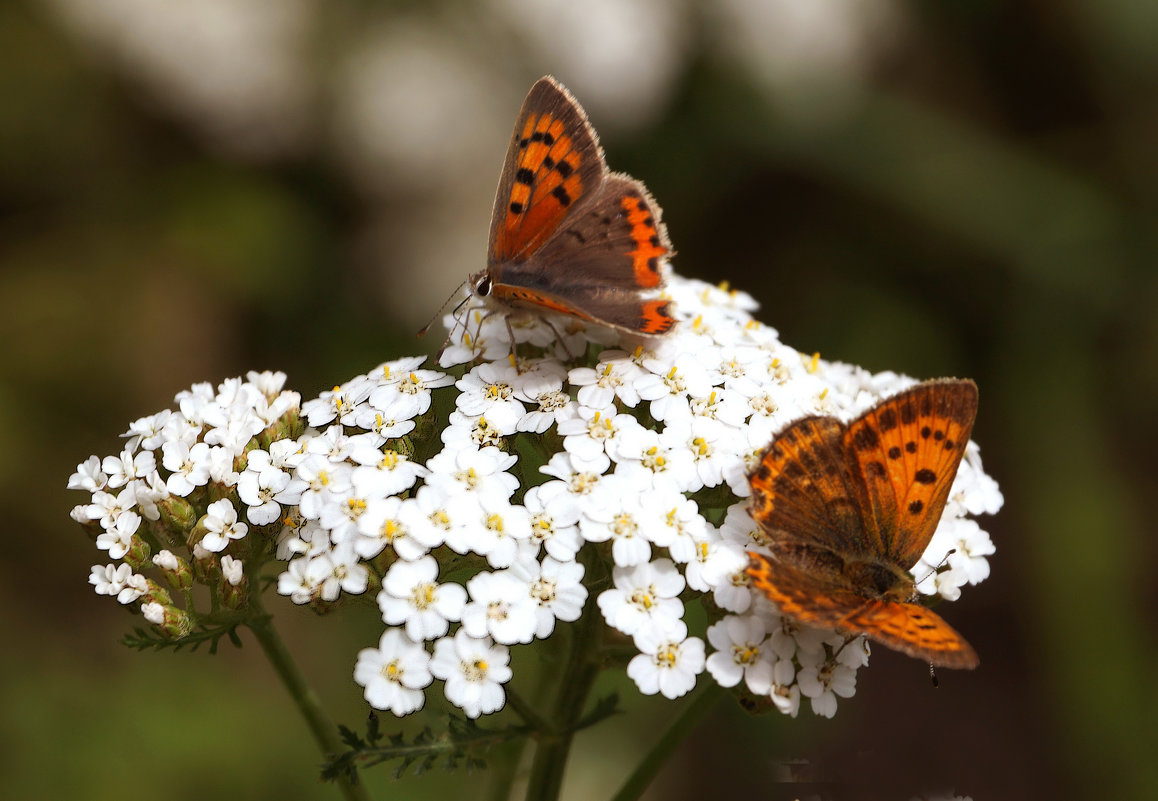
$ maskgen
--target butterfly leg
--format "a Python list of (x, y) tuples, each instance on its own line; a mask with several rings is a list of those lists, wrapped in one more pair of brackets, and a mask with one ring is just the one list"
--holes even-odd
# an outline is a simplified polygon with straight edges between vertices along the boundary
[(557, 342), (563, 349), (569, 360), (573, 361), (576, 357), (571, 351), (561, 333), (551, 320), (544, 318), (541, 320), (551, 329), (555, 336)]

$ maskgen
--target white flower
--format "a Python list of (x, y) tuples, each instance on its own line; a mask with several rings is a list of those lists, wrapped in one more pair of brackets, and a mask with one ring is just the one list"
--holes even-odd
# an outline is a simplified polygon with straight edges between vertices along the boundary
[(607, 350), (602, 353), (596, 368), (581, 367), (572, 369), (568, 375), (569, 383), (580, 388), (576, 397), (580, 404), (589, 408), (599, 409), (609, 407), (617, 397), (626, 407), (635, 407), (641, 400), (635, 386), (635, 381), (645, 374), (644, 370), (630, 358), (628, 354), (618, 350)]
[(358, 557), (347, 543), (328, 550), (309, 560), (306, 566), (306, 580), (316, 588), (321, 599), (325, 601), (334, 601), (342, 591), (351, 594), (361, 594), (366, 590), (369, 574), (367, 568), (358, 562)]
[(546, 638), (553, 632), (556, 620), (570, 622), (578, 619), (588, 596), (587, 588), (581, 583), (585, 570), (584, 565), (571, 561), (562, 562), (548, 556), (540, 563), (518, 564), (511, 568), (511, 573), (520, 579), (529, 590), (530, 597), (537, 605), (535, 638)]
[(121, 604), (128, 604), (147, 594), (148, 586), (146, 578), (142, 575), (133, 573), (131, 568), (128, 564), (115, 565), (109, 564), (104, 566), (96, 565), (92, 566), (89, 580), (98, 595), (115, 595)]
[(451, 496), (461, 493), (471, 492), (493, 497), (500, 496), (505, 499), (509, 498), (518, 486), (518, 480), (505, 471), (515, 464), (517, 457), (509, 455), (494, 447), (484, 447), (480, 449), (445, 450), (429, 460), (427, 466), (430, 472), (426, 479), (427, 485), (439, 488)]
[(769, 697), (780, 712), (793, 718), (797, 717), (799, 710), (801, 695), (800, 686), (794, 682), (790, 684), (774, 684)]
[(605, 453), (612, 459), (617, 459), (622, 434), (631, 429), (640, 427), (639, 422), (629, 414), (616, 412), (614, 408), (594, 409), (579, 406), (578, 417), (563, 420), (558, 425), (558, 433), (564, 437), (564, 447), (576, 465), (583, 467), (601, 463)]
[(102, 463), (102, 470), (107, 476), (107, 487), (118, 488), (128, 483), (133, 479), (147, 476), (156, 469), (155, 456), (152, 451), (144, 451), (134, 455), (127, 447), (119, 457), (106, 457)]
[(87, 517), (91, 520), (97, 520), (103, 528), (109, 529), (115, 526), (117, 518), (123, 513), (132, 509), (136, 504), (136, 481), (126, 487), (117, 495), (99, 490), (93, 493), (92, 502), (86, 509)]
[(452, 638), (444, 638), (437, 641), (430, 669), (434, 676), (445, 681), (445, 692), (448, 700), (460, 708), (471, 718), (497, 711), (505, 705), (505, 693), (501, 685), (511, 679), (512, 672), (509, 666), (509, 652), (506, 646), (493, 644), (489, 638), (477, 639), (470, 637), (463, 628)]
[(352, 424), (356, 406), (366, 400), (375, 385), (366, 376), (359, 376), (341, 386), (336, 386), (330, 391), (321, 393), (318, 398), (308, 401), (302, 405), (302, 413), (307, 419), (310, 426), (317, 428), (331, 422), (336, 419), (345, 424)]
[(480, 493), (476, 498), (477, 504), (475, 508), (476, 522), (468, 524), (470, 533), (469, 548), (472, 552), (485, 556), (490, 566), (498, 568), (508, 567), (514, 563), (519, 552), (520, 543), (527, 543), (531, 536), (530, 519), (525, 507), (511, 504), (504, 498)]
[(396, 401), (403, 398), (413, 399), (418, 414), (426, 414), (431, 404), (432, 390), (455, 383), (453, 376), (437, 371), (425, 369), (416, 369), (425, 359), (421, 357), (411, 357), (382, 365), (378, 372), (382, 377), (374, 376), (378, 384), (371, 392), (368, 405), (379, 410), (397, 408)]
[(221, 551), (228, 545), (231, 540), (236, 540), (245, 536), (249, 527), (244, 523), (238, 521), (236, 510), (228, 499), (221, 499), (209, 505), (203, 522), (207, 532), (200, 542), (201, 546), (207, 550), (216, 553)]
[(662, 433), (641, 426), (627, 429), (622, 434), (616, 456), (616, 473), (629, 475), (637, 470), (644, 473), (653, 487), (671, 486), (682, 492), (698, 489), (702, 486), (690, 450), (675, 435), (675, 430), (669, 427)]
[(690, 454), (695, 468), (693, 483), (687, 489), (696, 491), (703, 487), (714, 487), (724, 482), (724, 472), (735, 459), (735, 453), (727, 445), (735, 436), (735, 430), (711, 418), (690, 417), (669, 422), (665, 435), (675, 441)]
[[(458, 541), (458, 533), (467, 528), (467, 520), (473, 515), (474, 507), (473, 499), (469, 496), (462, 496), (451, 502), (446, 493), (434, 487), (427, 485), (420, 488), (412, 499), (408, 499), (405, 505), (414, 507), (413, 515), (407, 519), (409, 525), (408, 534), (416, 541), (423, 545), (429, 550), (452, 540)], [(469, 542), (458, 543), (462, 547), (454, 549), (459, 553), (466, 553), (469, 548)]]
[(631, 566), (649, 562), (651, 555), (651, 534), (662, 531), (665, 524), (662, 511), (653, 505), (645, 507), (642, 499), (647, 487), (620, 482), (606, 484), (583, 507), (584, 514), (578, 525), (585, 540), (593, 542), (613, 541), (612, 552), (615, 564), (619, 566)]
[(95, 454), (82, 463), (78, 464), (76, 472), (69, 477), (67, 489), (77, 489), (94, 493), (102, 489), (106, 486), (108, 478), (101, 470), (101, 460)]
[(722, 687), (734, 687), (743, 677), (750, 691), (758, 695), (765, 695), (771, 692), (775, 654), (769, 649), (763, 647), (766, 637), (765, 619), (754, 615), (743, 617), (730, 615), (710, 626), (707, 631), (708, 641), (717, 650), (707, 658), (707, 670)]
[(601, 477), (610, 466), (610, 459), (604, 454), (585, 464), (580, 465), (567, 453), (555, 453), (545, 466), (540, 467), (540, 472), (560, 479), (561, 488), (573, 496), (581, 496), (591, 494), (601, 481)]
[[(418, 518), (421, 513), (413, 501), (392, 497), (370, 500), (356, 521), (357, 536), (352, 539), (355, 552), (364, 559), (373, 559), (388, 546), (403, 560), (417, 560), (427, 552), (427, 545), (410, 533), (415, 524), (422, 525)], [(335, 535), (335, 543), (342, 540)]]
[(537, 405), (521, 417), (516, 425), (516, 430), (520, 432), (529, 432), (541, 434), (562, 420), (574, 416), (577, 407), (568, 394), (557, 389), (549, 389), (540, 392), (530, 398), (530, 402)]
[(646, 695), (660, 694), (669, 699), (674, 699), (682, 696), (694, 688), (698, 674), (705, 670), (705, 651), (703, 641), (695, 636), (686, 639), (667, 636), (649, 630), (636, 633), (635, 642), (642, 652), (632, 659), (627, 666), (627, 675), (634, 680), (641, 692)]
[(456, 387), (462, 391), (456, 399), (456, 407), (465, 415), (472, 417), (485, 416), (490, 423), (501, 431), (513, 433), (519, 421), (526, 412), (526, 408), (516, 395), (514, 385), (518, 383), (518, 374), (513, 366), (490, 363), (484, 363), (475, 367), (456, 382)]
[(297, 467), (295, 476), (306, 483), (299, 504), (299, 510), (306, 519), (315, 520), (319, 519), (324, 508), (335, 498), (343, 498), (351, 489), (352, 471), (348, 464), (331, 462), (323, 455), (314, 453), (307, 456)]
[(526, 584), (508, 571), (492, 573), (484, 571), (477, 574), (468, 582), (467, 587), (472, 600), (463, 608), (461, 617), (463, 630), (472, 637), (483, 638), (489, 634), (497, 642), (505, 644), (526, 643), (533, 639), (537, 625), (536, 605), (531, 597)]
[(99, 549), (108, 551), (111, 558), (116, 559), (121, 559), (127, 554), (132, 545), (132, 538), (141, 524), (141, 517), (134, 512), (126, 511), (119, 515), (114, 526), (102, 532), (97, 538), (95, 544)]
[(266, 453), (263, 451), (250, 451), (251, 461), (249, 467), (240, 474), (237, 486), (239, 498), (247, 505), (247, 518), (253, 525), (264, 525), (272, 522), (281, 516), (281, 503), (291, 504), (299, 502), (304, 483), (300, 481), (296, 492), (291, 491), (287, 492), (291, 481), (290, 475), (272, 466), (255, 468), (252, 457), (256, 453)]
[(812, 656), (815, 652), (805, 652), (800, 655), (801, 667), (797, 674), (797, 682), (802, 695), (809, 698), (813, 713), (828, 718), (834, 717), (837, 707), (837, 696), (845, 698), (851, 697), (855, 692), (856, 675), (854, 669), (846, 664), (835, 663), (824, 659), (822, 650), (818, 656)]
[(529, 543), (533, 545), (536, 554), (541, 543), (549, 555), (559, 561), (572, 561), (584, 541), (578, 529), (579, 509), (569, 495), (562, 490), (562, 482), (549, 482), (556, 485), (553, 490), (544, 490), (545, 485), (536, 486), (528, 490), (524, 498), (524, 505), (530, 516), (530, 536)]
[(220, 567), (224, 580), (233, 586), (238, 586), (244, 577), (243, 562), (228, 555), (224, 555), (220, 561)]
[(626, 634), (633, 635), (645, 629), (661, 630), (683, 617), (683, 604), (677, 597), (685, 586), (684, 578), (669, 559), (659, 559), (652, 562), (629, 567), (614, 567), (613, 572), (614, 589), (603, 591), (597, 598), (598, 606), (609, 624)]
[(383, 496), (399, 494), (412, 487), (419, 477), (425, 476), (428, 472), (425, 467), (412, 461), (405, 455), (392, 450), (382, 450), (376, 447), (361, 446), (351, 450), (350, 459), (361, 466), (354, 468), (352, 480), (356, 482), (366, 482), (372, 480), (376, 483), (378, 492)]
[(165, 606), (157, 602), (148, 602), (141, 605), (141, 613), (145, 620), (154, 625), (159, 626), (164, 624), (166, 616)]
[(656, 421), (670, 422), (690, 417), (688, 394), (703, 397), (710, 393), (711, 384), (707, 373), (693, 357), (681, 354), (673, 363), (662, 359), (646, 359), (644, 365), (650, 372), (640, 376), (633, 384), (641, 399), (650, 401), (650, 413)]
[(401, 630), (390, 628), (382, 634), (378, 648), (368, 648), (360, 650), (354, 672), (354, 681), (365, 688), (364, 695), (367, 702), (376, 709), (387, 710), (400, 717), (423, 708), (425, 698), (422, 689), (432, 684), (431, 658), (422, 645), (411, 641)]
[(289, 596), (295, 604), (302, 604), (309, 603), (318, 591), (320, 582), (311, 573), (309, 569), (312, 559), (307, 557), (303, 557), (291, 561), (284, 572), (279, 575), (278, 582), (278, 593), (285, 596)]
[(392, 625), (404, 624), (408, 638), (418, 642), (437, 639), (447, 633), (450, 621), (459, 621), (466, 599), (466, 590), (457, 583), (437, 583), (438, 563), (432, 556), (425, 556), (413, 562), (401, 560), (394, 563), (386, 573), (377, 600), (385, 622)]
[(167, 488), (170, 493), (183, 497), (187, 496), (197, 487), (202, 486), (209, 480), (210, 466), (210, 446), (204, 442), (198, 442), (191, 446), (182, 441), (169, 441), (162, 446), (163, 458), (163, 467), (172, 472), (167, 481)]

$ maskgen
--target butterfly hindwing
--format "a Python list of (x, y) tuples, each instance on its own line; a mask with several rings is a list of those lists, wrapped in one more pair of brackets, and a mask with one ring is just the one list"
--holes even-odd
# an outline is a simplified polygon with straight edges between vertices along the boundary
[(977, 654), (965, 639), (937, 614), (920, 604), (895, 602), (881, 599), (874, 599), (863, 603), (859, 608), (847, 615), (838, 630), (861, 633), (891, 648), (939, 667), (973, 669), (980, 663)]
[(970, 435), (977, 408), (977, 386), (969, 380), (928, 381), (879, 403), (849, 425), (845, 440), (849, 460), (856, 462), (863, 480), (862, 504), (866, 507), (867, 524), (877, 529), (883, 546), (880, 555), (904, 569), (910, 569), (923, 554), (941, 518), (948, 495)]
[(845, 428), (837, 418), (813, 415), (792, 423), (779, 434), (763, 454), (760, 464), (750, 477), (752, 500), (751, 512), (769, 539), (803, 542), (845, 554), (869, 554), (880, 550), (881, 544), (876, 538), (876, 532), (864, 526), (862, 490), (848, 460), (844, 445)]
[(579, 104), (565, 88), (551, 77), (544, 77), (534, 85), (523, 103), (508, 150), (496, 197), (492, 218), (488, 264), (494, 264), (521, 259), (534, 252), (549, 239), (569, 213), (598, 194), (606, 175), (604, 157), (596, 134)]
[(548, 309), (644, 335), (662, 335), (676, 325), (669, 301), (643, 297), (640, 290), (659, 288), (664, 280), (662, 258), (670, 252), (670, 245), (656, 205), (639, 182), (627, 176), (614, 175), (607, 179), (598, 196), (582, 209), (569, 215), (555, 235), (538, 251), (525, 260), (492, 266), (494, 297), (516, 304)]
[(749, 552), (750, 563), (747, 571), (754, 587), (772, 601), (782, 615), (807, 625), (834, 630), (847, 635), (864, 635), (890, 648), (941, 667), (974, 669), (979, 661), (975, 651), (943, 618), (920, 604), (902, 603), (881, 599), (868, 599), (850, 590), (822, 572), (808, 571), (754, 552)]
[(569, 288), (594, 287), (633, 290), (660, 288), (664, 282), (663, 259), (672, 252), (666, 230), (660, 219), (660, 210), (641, 183), (626, 175), (611, 175), (591, 203), (571, 216), (564, 222), (555, 238), (544, 246), (542, 252), (534, 256), (535, 265), (566, 264), (569, 269), (554, 277), (557, 285)]
[(749, 566), (746, 571), (752, 580), (752, 586), (771, 600), (782, 615), (812, 626), (835, 629), (850, 613), (863, 606), (864, 600), (826, 578), (824, 573), (800, 569), (781, 560), (754, 552), (749, 552)]

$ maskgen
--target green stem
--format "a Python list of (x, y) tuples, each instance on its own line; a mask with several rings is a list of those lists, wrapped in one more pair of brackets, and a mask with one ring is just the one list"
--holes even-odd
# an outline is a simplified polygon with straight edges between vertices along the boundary
[[(251, 598), (253, 615), (247, 622), (268, 659), (302, 715), (322, 754), (326, 756), (339, 753), (342, 749), (337, 728), (323, 708), (317, 695), (307, 683), (305, 677), (273, 626), (272, 619), (264, 610), (256, 593)], [(352, 784), (343, 778), (336, 781), (346, 801), (369, 801), (369, 796), (364, 783)]]
[(526, 796), (527, 801), (555, 801), (559, 796), (576, 724), (581, 717), (591, 688), (600, 668), (594, 657), (599, 648), (604, 626), (603, 619), (592, 594), (589, 598), (572, 640), (552, 715), (553, 729), (541, 733), (531, 769)]
[(693, 698), (673, 724), (668, 728), (626, 781), (611, 801), (635, 801), (639, 799), (674, 751), (692, 732), (704, 716), (715, 704), (718, 699), (720, 687), (713, 681), (705, 677), (703, 683), (693, 693)]
[(535, 733), (551, 733), (555, 728), (544, 718), (524, 699), (514, 690), (508, 686), (506, 693), (508, 703)]
[(489, 759), (488, 774), (488, 790), (486, 796), (487, 801), (509, 801), (521, 761), (525, 746), (529, 742), (529, 737), (521, 737), (502, 746), (500, 754), (495, 754)]

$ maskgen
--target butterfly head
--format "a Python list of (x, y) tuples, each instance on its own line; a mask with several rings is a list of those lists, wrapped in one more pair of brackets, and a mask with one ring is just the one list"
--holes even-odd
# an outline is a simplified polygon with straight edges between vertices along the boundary
[(469, 281), (470, 292), (475, 296), (484, 298), (489, 296), (492, 292), (493, 284), (490, 274), (484, 270), (470, 276)]

